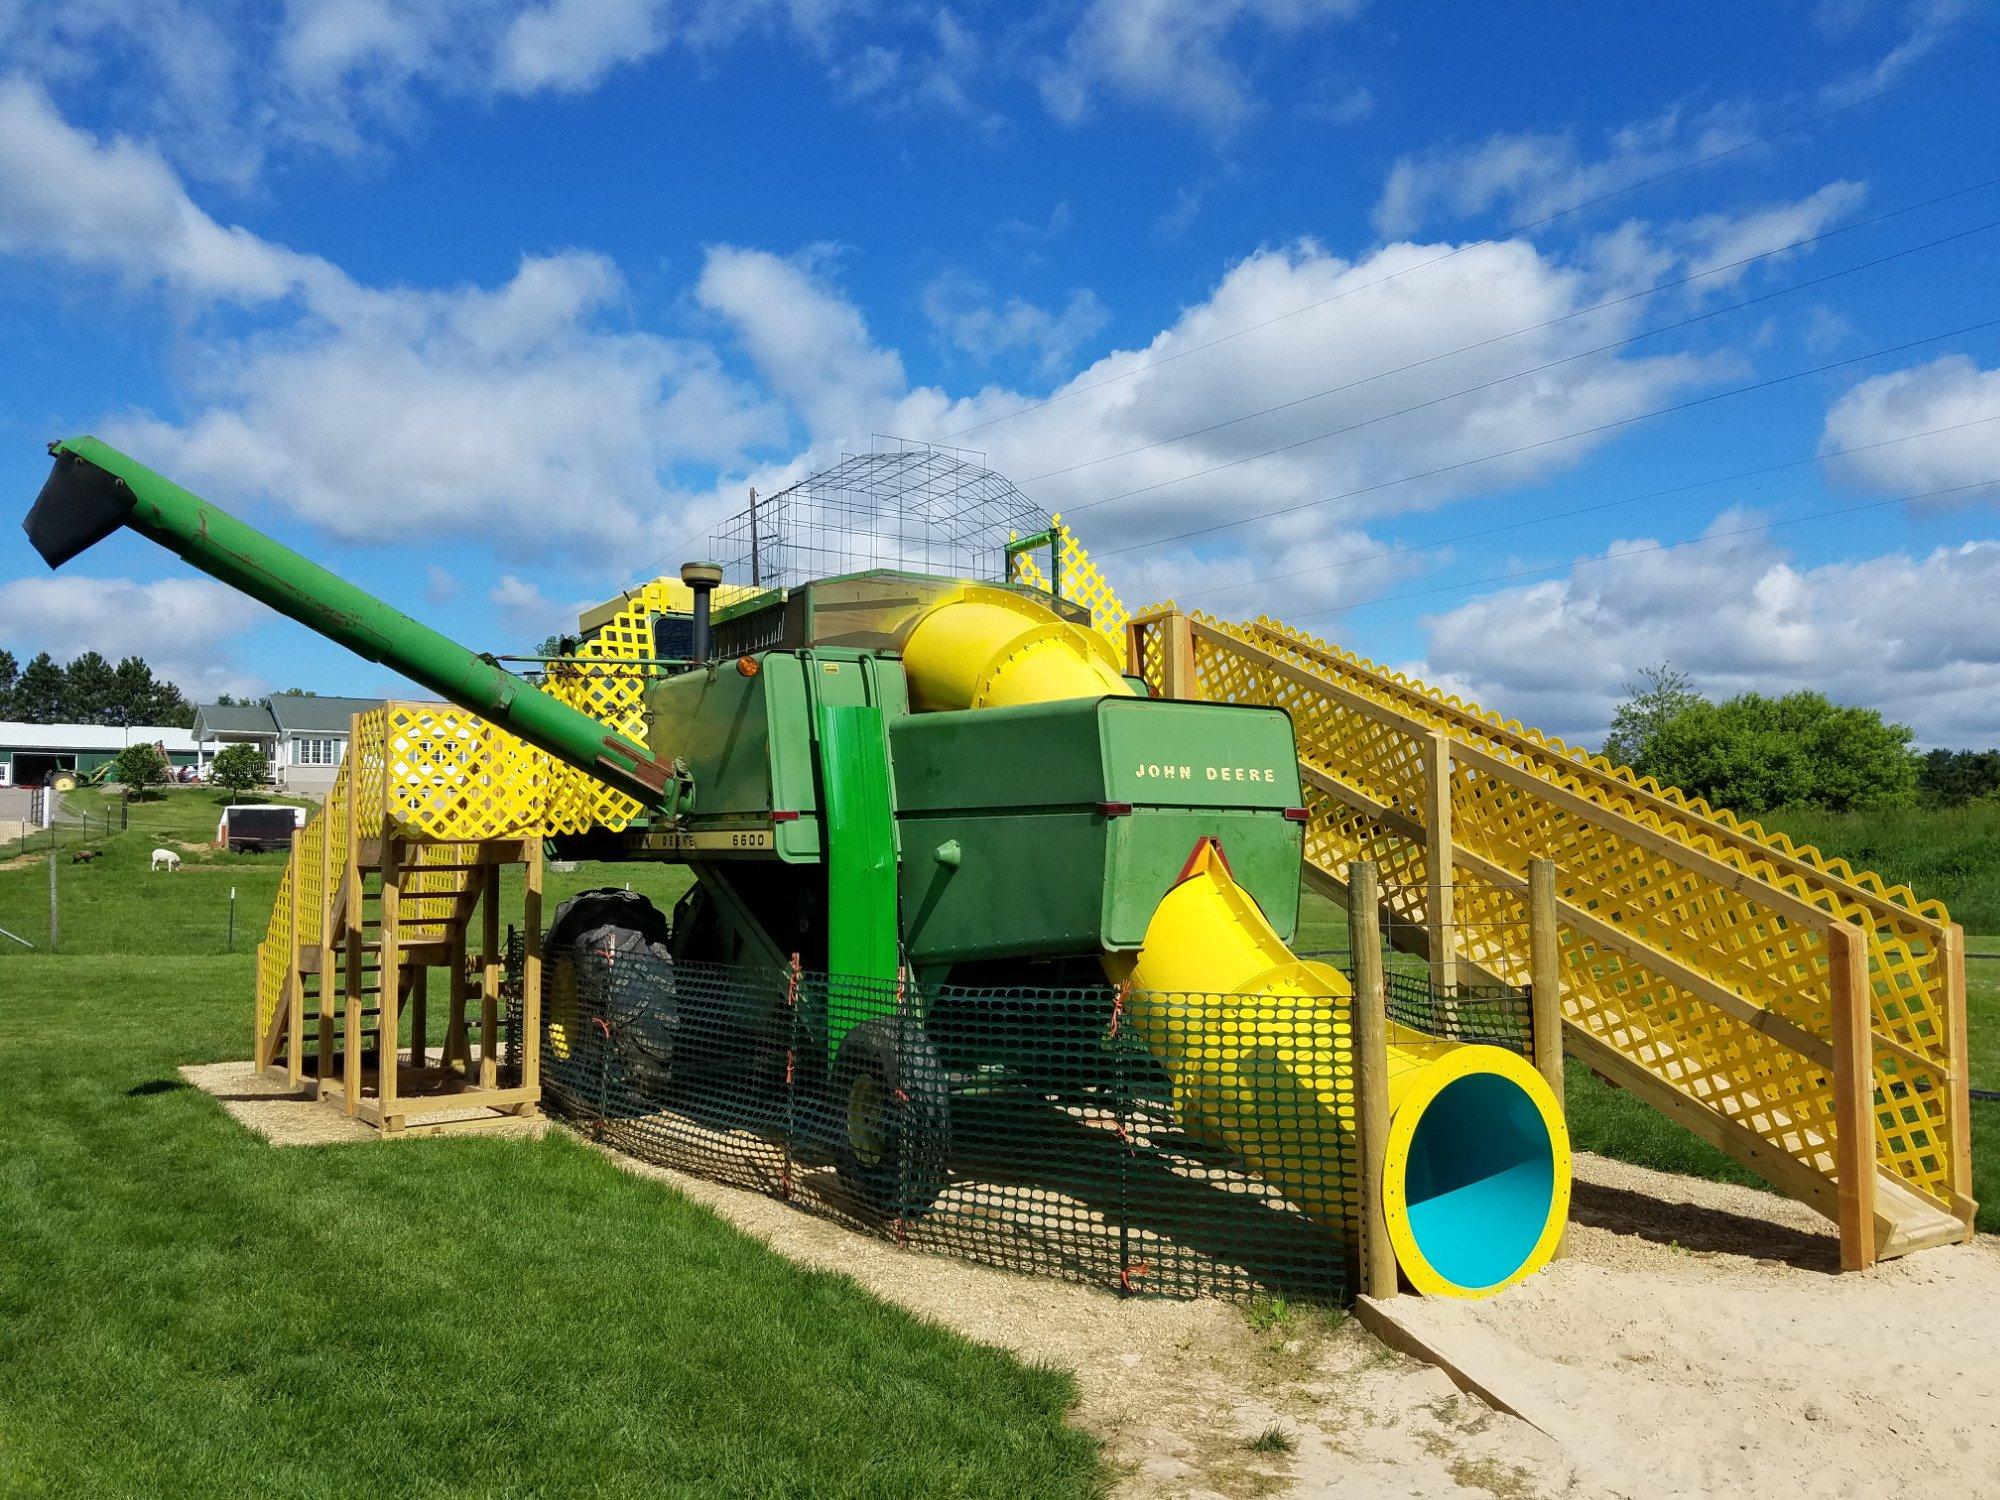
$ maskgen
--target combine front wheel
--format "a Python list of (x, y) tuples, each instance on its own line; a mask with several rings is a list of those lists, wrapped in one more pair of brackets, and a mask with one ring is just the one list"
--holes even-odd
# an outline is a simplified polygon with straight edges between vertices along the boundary
[(950, 1148), (950, 1107), (947, 1075), (918, 1022), (906, 1016), (878, 1017), (855, 1026), (840, 1043), (833, 1072), (833, 1101), (843, 1127), (835, 1159), (840, 1177), (880, 1216), (915, 1218), (928, 1211), (947, 1183)]

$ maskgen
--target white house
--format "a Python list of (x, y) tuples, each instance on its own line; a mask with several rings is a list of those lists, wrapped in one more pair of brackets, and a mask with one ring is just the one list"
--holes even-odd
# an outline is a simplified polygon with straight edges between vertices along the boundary
[(277, 695), (266, 704), (198, 705), (193, 735), (205, 765), (230, 743), (251, 743), (263, 752), (275, 784), (296, 795), (323, 796), (332, 786), (335, 772), (346, 750), (352, 716), (380, 707), (381, 700), (317, 696)]

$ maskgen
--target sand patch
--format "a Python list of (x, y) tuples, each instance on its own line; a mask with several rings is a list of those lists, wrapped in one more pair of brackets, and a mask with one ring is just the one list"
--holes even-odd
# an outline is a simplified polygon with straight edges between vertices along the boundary
[(549, 1128), (546, 1118), (495, 1118), (495, 1111), (483, 1109), (413, 1110), (409, 1118), (431, 1128), (387, 1135), (331, 1104), (318, 1102), (312, 1094), (292, 1090), (284, 1080), (271, 1077), (246, 1060), (187, 1066), (178, 1070), (186, 1082), (216, 1097), (237, 1122), (275, 1146), (317, 1145), (422, 1138), (427, 1135), (479, 1132), (483, 1135), (537, 1138)]

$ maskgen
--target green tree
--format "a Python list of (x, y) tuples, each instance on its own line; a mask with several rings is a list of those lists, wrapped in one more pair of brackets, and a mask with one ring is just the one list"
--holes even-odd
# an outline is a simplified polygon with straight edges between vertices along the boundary
[(1927, 805), (1935, 807), (1955, 807), (2000, 796), (2000, 750), (1989, 749), (1980, 751), (1933, 749), (1920, 758), (1917, 772), (1920, 797)]
[(1703, 701), (1689, 677), (1665, 664), (1640, 669), (1639, 681), (1625, 685), (1626, 700), (1615, 711), (1603, 754), (1615, 762), (1638, 768), (1654, 736), (1677, 717)]
[(165, 783), (168, 771), (167, 760), (152, 743), (141, 742), (126, 746), (113, 761), (112, 777), (136, 795), (144, 796), (148, 788)]
[(107, 659), (94, 650), (86, 650), (73, 659), (65, 670), (65, 712), (70, 722), (101, 724), (120, 722), (112, 718), (116, 683), (115, 670)]
[(127, 656), (115, 669), (110, 713), (105, 721), (121, 725), (141, 724), (185, 728), (192, 728), (193, 707), (177, 686), (157, 677), (147, 663), (137, 656)]
[(1759, 813), (1782, 807), (1812, 807), (1836, 811), (1912, 804), (1917, 794), (1917, 763), (1909, 748), (1914, 733), (1906, 726), (1885, 722), (1879, 711), (1836, 704), (1818, 692), (1800, 691), (1778, 697), (1749, 693), (1717, 705), (1696, 697), (1652, 727), (1632, 768), (1737, 812)]
[(239, 742), (224, 746), (210, 765), (210, 783), (234, 795), (246, 792), (261, 784), (266, 776), (266, 757), (252, 744)]
[(0, 720), (11, 720), (15, 718), (13, 700), (20, 673), (18, 662), (12, 651), (0, 648)]
[(37, 654), (20, 674), (13, 693), (13, 714), (18, 721), (30, 723), (56, 723), (65, 721), (66, 703), (66, 683), (64, 671), (45, 650)]

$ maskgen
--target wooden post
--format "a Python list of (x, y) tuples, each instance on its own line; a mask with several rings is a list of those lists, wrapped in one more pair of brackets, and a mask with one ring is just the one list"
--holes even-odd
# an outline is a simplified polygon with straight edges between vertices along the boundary
[(419, 964), (413, 967), (411, 974), (410, 1016), (412, 1037), (411, 1052), (411, 1064), (414, 1071), (427, 1067), (428, 1057), (427, 1035), (428, 1027), (427, 998), (429, 968), (427, 964)]
[[(456, 1064), (469, 1082), (473, 1076), (465, 1020), (465, 1010), (468, 994), (466, 978), (467, 941), (464, 921), (455, 921), (451, 925), (448, 940), (448, 993), (449, 1015), (442, 1062), (447, 1070)], [(478, 872), (469, 872), (468, 882), (482, 878)]]
[(306, 944), (302, 924), (304, 913), (303, 891), (305, 860), (296, 846), (287, 861), (291, 874), (290, 895), (292, 903), (287, 974), (287, 993), (288, 1013), (286, 1039), (288, 1085), (296, 1091), (303, 1081), (304, 1002), (303, 966), (302, 955)]
[(1349, 938), (1354, 958), (1353, 1035), (1357, 1131), (1356, 1154), (1361, 1171), (1360, 1204), (1361, 1292), (1375, 1298), (1395, 1296), (1398, 1289), (1396, 1264), (1387, 1229), (1384, 1198), (1386, 1145), (1389, 1123), (1387, 1088), (1387, 1019), (1379, 917), (1378, 871), (1372, 861), (1356, 861), (1348, 867)]
[(395, 1129), (400, 1119), (397, 1107), (402, 966), (400, 929), (401, 857), (400, 842), (386, 822), (381, 837), (381, 890), (379, 910), (378, 1039), (378, 1101), (384, 1130)]
[(1177, 610), (1158, 621), (1158, 628), (1163, 631), (1162, 676), (1161, 698), (1169, 699), (1187, 699), (1195, 696), (1195, 677), (1192, 632), (1189, 618)]
[[(323, 822), (320, 840), (321, 872), (320, 888), (322, 899), (316, 927), (319, 952), (319, 1030), (315, 1077), (320, 1093), (328, 1080), (333, 1045), (334, 943), (333, 918), (335, 907), (333, 849), (333, 798), (331, 793), (320, 811)], [(343, 806), (351, 821), (351, 806), (345, 789), (347, 781), (342, 777), (340, 785)], [(344, 866), (340, 871), (341, 879), (345, 878)]]
[(1844, 921), (1834, 921), (1827, 930), (1836, 1138), (1836, 1175), (1841, 1267), (1845, 1271), (1866, 1269), (1874, 1263), (1876, 1251), (1874, 1220), (1876, 1169), (1872, 1012), (1866, 939), (1860, 929)]
[[(1528, 866), (1528, 908), (1533, 1062), (1554, 1096), (1559, 1116), (1566, 1119), (1561, 968), (1557, 896), (1557, 869), (1553, 860), (1533, 859)], [(1559, 1242), (1556, 1255), (1564, 1254), (1564, 1246)]]
[[(346, 805), (346, 846), (343, 858), (345, 892), (343, 1077), (345, 1112), (350, 1116), (358, 1115), (361, 1097), (361, 1053), (363, 884), (359, 855), (357, 770), (351, 762)], [(358, 742), (359, 714), (352, 717), (349, 756)]]
[(1561, 1004), (1561, 964), (1558, 928), (1557, 872), (1554, 860), (1536, 859), (1529, 862), (1528, 909), (1534, 1063), (1561, 1105), (1565, 1086), (1563, 1063), (1563, 1012)]
[(497, 1055), (498, 1005), (500, 985), (500, 958), (498, 950), (498, 893), (500, 881), (500, 867), (496, 865), (487, 867), (481, 905), (482, 931), (481, 1031), (479, 1081), (481, 1087), (492, 1088), (497, 1085)]
[(1426, 902), (1431, 977), (1434, 989), (1447, 1000), (1447, 1014), (1456, 1009), (1449, 999), (1458, 981), (1458, 936), (1455, 924), (1453, 881), (1454, 877), (1452, 811), (1450, 794), (1451, 742), (1442, 731), (1428, 731), (1419, 745), (1423, 758)]
[(514, 1112), (524, 1115), (538, 1114), (539, 1086), (539, 1047), (542, 964), (540, 945), (542, 932), (543, 846), (539, 837), (528, 840), (524, 910), (522, 999), (521, 1072), (520, 1084), (527, 1098)]
[(1962, 925), (1953, 922), (1946, 930), (1943, 948), (1947, 1038), (1950, 1075), (1947, 1084), (1949, 1179), (1955, 1200), (1955, 1210), (1967, 1222), (1968, 1238), (1972, 1229), (1970, 1208), (1959, 1210), (1957, 1204), (1969, 1204), (1973, 1198), (1969, 1078), (1970, 1072), (1965, 973), (1965, 937)]

